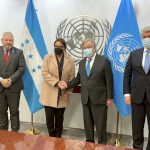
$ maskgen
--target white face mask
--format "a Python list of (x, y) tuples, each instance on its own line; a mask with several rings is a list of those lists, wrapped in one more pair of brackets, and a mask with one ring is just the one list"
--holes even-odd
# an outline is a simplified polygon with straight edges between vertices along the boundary
[(148, 49), (150, 49), (150, 38), (144, 38), (142, 41), (144, 47)]
[(91, 48), (87, 48), (83, 50), (83, 52), (84, 56), (89, 58), (92, 57), (93, 53), (93, 49)]

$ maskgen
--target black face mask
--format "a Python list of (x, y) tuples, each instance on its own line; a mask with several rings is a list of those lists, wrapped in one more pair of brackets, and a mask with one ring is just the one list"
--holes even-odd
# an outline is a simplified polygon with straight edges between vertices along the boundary
[(54, 48), (54, 51), (56, 55), (61, 55), (63, 53), (63, 49), (61, 48)]

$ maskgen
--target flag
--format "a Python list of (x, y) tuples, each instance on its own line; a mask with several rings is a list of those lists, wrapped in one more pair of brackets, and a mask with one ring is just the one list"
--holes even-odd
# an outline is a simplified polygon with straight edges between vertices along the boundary
[(25, 23), (22, 40), (21, 45), (21, 49), (23, 49), (25, 58), (26, 60), (26, 68), (25, 73), (23, 77), (24, 88), (23, 92), (31, 112), (34, 113), (44, 107), (39, 103), (39, 101), (40, 91), (42, 79), (41, 73), (41, 69), (42, 61), (47, 53), (47, 50), (42, 33), (37, 15), (37, 11), (34, 6), (33, 0), (29, 0), (27, 6), (27, 8), (25, 18)]
[(110, 60), (112, 68), (114, 80), (114, 102), (121, 116), (126, 116), (130, 114), (131, 112), (131, 107), (126, 105), (124, 101), (123, 88), (123, 81), (124, 71), (126, 64), (128, 58), (131, 51), (138, 49), (142, 47), (142, 43), (135, 15), (133, 6), (131, 0), (121, 0), (121, 1), (117, 14), (107, 45), (105, 50), (104, 55), (105, 56)]

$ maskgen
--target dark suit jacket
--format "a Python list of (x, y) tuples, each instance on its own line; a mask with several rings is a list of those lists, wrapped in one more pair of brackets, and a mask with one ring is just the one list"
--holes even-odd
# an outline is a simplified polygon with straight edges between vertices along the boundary
[(132, 103), (136, 103), (139, 104), (143, 101), (145, 93), (146, 91), (146, 95), (150, 103), (150, 69), (147, 75), (144, 70), (142, 65), (143, 55), (144, 48), (143, 48), (135, 51), (131, 52), (127, 62), (124, 74), (124, 94), (131, 94)]
[[(10, 78), (11, 78), (12, 82), (12, 84), (8, 89), (13, 92), (18, 92), (23, 89), (23, 84), (22, 79), (21, 79), (24, 73), (25, 65), (25, 61), (23, 53), (23, 51), (14, 47), (13, 46), (9, 54), (9, 61), (7, 65), (5, 63), (4, 54), (4, 50), (2, 46), (0, 46), (0, 77), (5, 78), (3, 79)], [(0, 91), (1, 93), (4, 89), (0, 83)]]
[(106, 104), (106, 100), (108, 99), (112, 99), (113, 97), (113, 77), (111, 67), (111, 65), (108, 59), (104, 58), (103, 56), (97, 55), (96, 56), (93, 65), (91, 69), (90, 75), (91, 76), (87, 77), (85, 68), (86, 64), (86, 58), (80, 61), (79, 66), (79, 70), (77, 76), (72, 81), (68, 82), (68, 88), (71, 88), (81, 83), (81, 96), (82, 102), (83, 104), (87, 104), (88, 100), (88, 96), (90, 99), (92, 104), (98, 105), (99, 104)]

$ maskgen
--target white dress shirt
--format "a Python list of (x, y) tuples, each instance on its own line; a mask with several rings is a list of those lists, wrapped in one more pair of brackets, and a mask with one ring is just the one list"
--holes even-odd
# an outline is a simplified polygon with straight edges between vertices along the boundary
[[(144, 49), (143, 56), (142, 65), (144, 69), (145, 59), (146, 51), (149, 49), (145, 48)], [(150, 56), (150, 53), (149, 54)]]
[(85, 69), (87, 65), (89, 59), (91, 60), (90, 63), (90, 71), (92, 67), (96, 56), (96, 52), (92, 58), (87, 58), (86, 59), (86, 64)]

